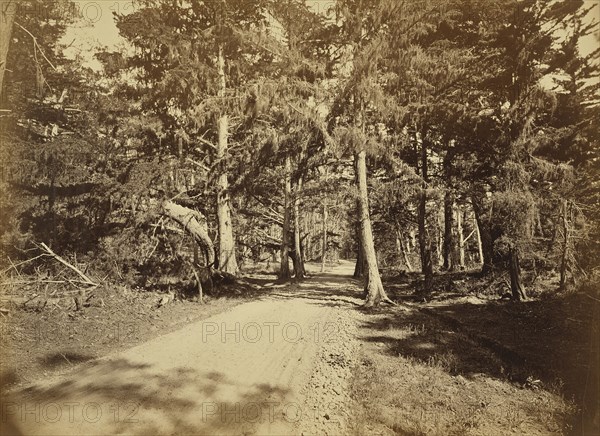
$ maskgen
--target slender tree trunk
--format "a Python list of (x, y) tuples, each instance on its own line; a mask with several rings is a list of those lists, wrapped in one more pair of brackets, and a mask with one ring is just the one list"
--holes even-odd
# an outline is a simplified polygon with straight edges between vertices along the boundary
[(443, 268), (450, 271), (454, 271), (456, 269), (455, 260), (456, 244), (454, 218), (455, 208), (454, 194), (449, 188), (445, 193), (444, 204), (444, 235)]
[[(234, 275), (238, 273), (238, 267), (236, 257), (231, 216), (231, 209), (228, 184), (227, 166), (228, 140), (228, 114), (222, 113), (217, 122), (218, 132), (218, 138), (216, 156), (218, 163), (219, 173), (217, 179), (217, 206), (218, 228), (218, 260), (219, 268), (224, 271)], [(219, 97), (224, 98), (226, 89), (225, 74), (225, 62), (222, 42), (218, 47), (218, 57)]]
[(401, 253), (403, 260), (403, 261), (408, 271), (411, 272), (413, 271), (413, 268), (408, 256), (408, 253), (404, 243), (403, 236), (401, 231), (397, 230), (397, 235), (396, 239), (397, 247), (400, 255)]
[(527, 297), (525, 289), (521, 281), (521, 274), (519, 262), (519, 258), (518, 249), (511, 245), (509, 253), (511, 287), (511, 291), (513, 299), (518, 301), (525, 300)]
[(425, 281), (424, 286), (424, 290), (428, 291), (432, 288), (433, 274), (433, 266), (431, 252), (431, 244), (426, 223), (426, 207), (427, 197), (425, 192), (423, 189), (419, 199), (418, 223), (419, 235), (418, 234), (421, 262), (421, 270), (424, 275)]
[(284, 202), (284, 219), (282, 233), (282, 241), (280, 253), (281, 257), (280, 259), (281, 263), (279, 275), (279, 278), (286, 280), (291, 277), (289, 266), (289, 249), (290, 215), (291, 180), (290, 179), (291, 165), (289, 156), (286, 156), (285, 163), (285, 179)]
[(424, 276), (424, 291), (430, 291), (433, 284), (433, 268), (431, 248), (431, 240), (427, 224), (427, 194), (426, 192), (428, 180), (428, 169), (427, 148), (424, 138), (421, 143), (421, 160), (422, 176), (423, 180), (421, 192), (419, 197), (418, 218), (418, 234), (421, 262), (421, 269)]
[(295, 278), (299, 280), (304, 279), (305, 275), (304, 259), (303, 259), (301, 246), (300, 223), (300, 195), (302, 187), (302, 181), (300, 178), (296, 185), (296, 193), (294, 200), (294, 253), (295, 251), (294, 266)]
[(569, 207), (568, 200), (564, 199), (562, 207), (563, 211), (562, 212), (563, 247), (562, 250), (560, 272), (560, 282), (559, 289), (564, 290), (566, 286), (566, 282), (569, 256), (570, 234), (568, 215)]
[(314, 252), (312, 236), (312, 230), (315, 224), (314, 215), (315, 215), (314, 211), (310, 211), (309, 220), (305, 224), (306, 237), (305, 250), (305, 259), (310, 261), (314, 260)]
[(13, 23), (17, 7), (17, 0), (7, 1), (0, 2), (0, 97), (3, 97), (3, 80), (5, 71), (7, 67), (7, 57), (12, 33)]
[(377, 263), (376, 253), (374, 245), (369, 209), (367, 182), (366, 152), (363, 150), (354, 154), (356, 183), (358, 187), (359, 211), (359, 217), (361, 229), (361, 239), (363, 252), (367, 267), (367, 276), (365, 282), (365, 306), (369, 307), (378, 304), (382, 301), (390, 301), (383, 287)]
[(444, 258), (443, 254), (444, 246), (443, 248), (444, 242), (444, 236), (441, 222), (443, 217), (440, 213), (436, 213), (436, 230), (435, 251), (437, 259), (438, 268), (442, 268), (444, 263)]
[[(481, 237), (481, 227), (477, 218), (477, 213), (473, 212), (473, 230), (475, 230), (475, 235), (477, 238), (477, 254), (479, 261), (479, 265), (484, 266), (487, 264), (489, 265), (489, 270), (491, 270), (491, 266), (493, 263), (494, 251), (494, 247), (492, 243), (492, 238), (489, 232), (490, 231), (486, 231), (486, 241), (490, 241), (486, 243), (486, 250), (484, 250), (483, 240)], [(486, 263), (486, 257), (485, 253), (487, 253), (487, 257), (488, 261)]]
[[(482, 267), (483, 266), (485, 262), (482, 240), (480, 231), (480, 227), (477, 220), (476, 215), (477, 217), (476, 213), (474, 213), (473, 218), (473, 224), (476, 236), (478, 252), (478, 257), (479, 263)], [(490, 255), (490, 259), (493, 255), (493, 247), (492, 249), (492, 253)]]
[(537, 229), (539, 236), (544, 237), (545, 237), (543, 226), (541, 220), (541, 216), (539, 207), (536, 207), (535, 214), (535, 227), (537, 227)]
[(457, 221), (458, 246), (459, 254), (459, 266), (461, 270), (465, 268), (465, 242), (464, 238), (463, 217), (463, 211), (459, 205), (457, 208), (457, 216), (456, 214)]
[(480, 255), (480, 260), (482, 260), (482, 273), (487, 274), (492, 271), (494, 263), (494, 244), (490, 228), (488, 224), (484, 222), (483, 211), (483, 202), (475, 198), (472, 198), (472, 202), (475, 218), (475, 228), (478, 239), (478, 244)]
[(328, 220), (327, 205), (325, 199), (323, 200), (322, 223), (322, 239), (321, 262), (321, 272), (324, 272), (325, 268), (327, 249), (327, 218)]

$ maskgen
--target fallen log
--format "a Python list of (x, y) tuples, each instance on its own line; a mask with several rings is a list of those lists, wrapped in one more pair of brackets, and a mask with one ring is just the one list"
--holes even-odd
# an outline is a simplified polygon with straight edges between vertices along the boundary
[(177, 204), (170, 200), (165, 200), (162, 204), (162, 208), (163, 214), (180, 224), (188, 234), (192, 236), (200, 248), (204, 251), (205, 265), (197, 264), (197, 260), (191, 263), (192, 271), (196, 280), (200, 302), (203, 302), (204, 291), (212, 292), (216, 292), (220, 285), (234, 283), (236, 280), (235, 276), (229, 273), (213, 268), (215, 261), (215, 251), (213, 242), (208, 233), (207, 219), (202, 213), (181, 205)]
[(189, 233), (203, 250), (205, 255), (206, 264), (209, 266), (215, 264), (215, 255), (213, 243), (208, 233), (207, 225), (207, 221), (203, 214), (199, 212), (177, 204), (170, 200), (165, 200), (162, 204), (162, 209), (164, 214), (178, 223), (183, 226), (185, 230)]

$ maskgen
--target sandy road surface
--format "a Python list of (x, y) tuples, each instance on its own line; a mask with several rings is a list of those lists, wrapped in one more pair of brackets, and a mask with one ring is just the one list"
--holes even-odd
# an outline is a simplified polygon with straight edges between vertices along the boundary
[[(350, 277), (352, 265), (343, 264), (328, 273), (318, 275), (299, 285), (260, 300), (240, 305), (228, 312), (209, 318), (125, 351), (93, 362), (66, 376), (35, 385), (14, 393), (2, 400), (2, 420), (12, 420), (26, 434), (62, 435), (71, 434), (283, 434), (344, 433), (348, 399), (347, 386), (358, 345), (355, 338), (357, 311), (348, 311), (349, 307), (360, 302), (355, 298)], [(349, 290), (348, 297), (330, 295), (332, 288)]]

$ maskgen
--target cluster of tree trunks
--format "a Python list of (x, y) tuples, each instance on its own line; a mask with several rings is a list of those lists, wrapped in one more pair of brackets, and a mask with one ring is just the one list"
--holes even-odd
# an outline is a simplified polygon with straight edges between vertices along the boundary
[(292, 276), (292, 272), (289, 267), (289, 259), (292, 259), (293, 271), (295, 279), (300, 280), (304, 279), (306, 275), (304, 263), (304, 251), (302, 242), (300, 206), (302, 187), (302, 180), (300, 177), (295, 183), (295, 189), (292, 193), (292, 182), (291, 157), (286, 155), (284, 170), (284, 196), (282, 232), (282, 237), (280, 247), (280, 268), (278, 276), (282, 280), (289, 280)]
[(487, 274), (492, 272), (494, 263), (494, 243), (491, 225), (491, 220), (484, 208), (484, 198), (473, 195), (471, 199), (477, 225), (476, 227), (479, 240), (480, 254), (483, 260), (482, 274)]

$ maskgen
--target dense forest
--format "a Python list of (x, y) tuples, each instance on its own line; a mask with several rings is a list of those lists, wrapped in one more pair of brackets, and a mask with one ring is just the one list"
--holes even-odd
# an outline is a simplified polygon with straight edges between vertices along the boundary
[[(415, 292), (428, 296), (437, 272), (476, 268), (509, 284), (510, 298), (523, 300), (541, 277), (554, 277), (560, 291), (597, 275), (599, 242), (597, 111), (598, 51), (580, 52), (582, 38), (593, 38), (594, 22), (587, 19), (593, 6), (581, 1), (342, 1), (312, 4), (302, 1), (138, 1), (128, 13), (113, 13), (125, 45), (95, 53), (103, 69), (88, 68), (81, 57), (65, 58), (63, 34), (80, 16), (69, 14), (69, 2), (3, 2), (2, 54), (2, 259), (5, 275), (16, 264), (47, 253), (42, 243), (64, 258), (76, 259), (94, 276), (142, 287), (154, 286), (166, 276), (189, 279), (195, 269), (235, 276), (254, 261), (277, 261), (281, 280), (304, 278), (304, 261), (357, 258), (355, 276), (365, 278), (366, 305), (389, 302), (378, 271), (389, 266), (424, 274)], [(23, 272), (54, 275), (53, 265), (36, 259)]]
[[(297, 321), (307, 328), (314, 300), (329, 311), (317, 321), (336, 318), (334, 344), (314, 352), (320, 389), (340, 377), (334, 396), (347, 389), (362, 412), (355, 412), (355, 434), (565, 434), (598, 430), (598, 311), (600, 300), (600, 82), (598, 4), (584, 0), (140, 0), (105, 6), (65, 0), (0, 0), (0, 320), (15, 328), (1, 329), (0, 342), (9, 341), (9, 360), (23, 378), (45, 375), (46, 368), (87, 361), (81, 353), (95, 349), (94, 357), (116, 350), (99, 339), (101, 331), (131, 320), (141, 342), (183, 321), (204, 317), (281, 289), (305, 300), (269, 300), (264, 321)], [(260, 352), (245, 343), (212, 363), (219, 370), (238, 361), (294, 355), (294, 365), (310, 364), (290, 348), (266, 348)], [(103, 32), (95, 23), (109, 13), (113, 43), (84, 51), (72, 31)], [(200, 427), (179, 427), (183, 407), (158, 404), (176, 424), (166, 434)], [(53, 334), (54, 341), (26, 341), (34, 327)], [(456, 392), (441, 410), (438, 406), (451, 387)], [(105, 392), (138, 392), (128, 384)], [(11, 382), (0, 367), (0, 386)], [(119, 371), (107, 370), (109, 387)]]

